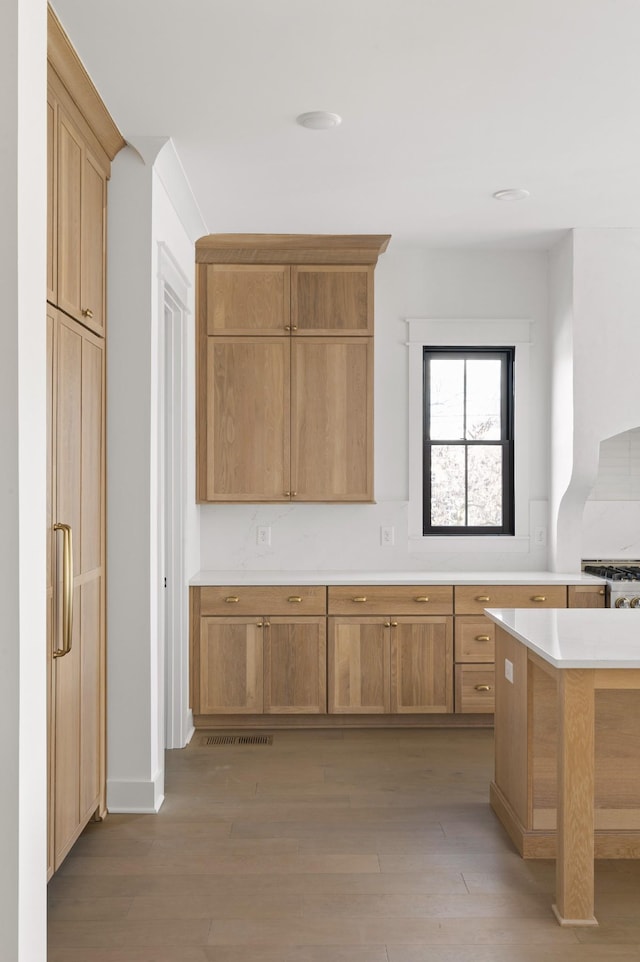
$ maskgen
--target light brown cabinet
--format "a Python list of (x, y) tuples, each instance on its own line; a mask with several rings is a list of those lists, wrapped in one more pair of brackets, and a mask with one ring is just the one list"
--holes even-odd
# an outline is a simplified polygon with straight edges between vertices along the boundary
[(606, 588), (603, 586), (573, 585), (575, 586), (568, 586), (568, 608), (601, 608), (605, 607), (606, 597)]
[(495, 705), (495, 625), (483, 615), (484, 608), (539, 607), (567, 607), (567, 587), (562, 585), (466, 585), (455, 587), (455, 713), (493, 713)]
[(105, 314), (106, 183), (108, 175), (108, 160), (100, 149), (93, 149), (91, 134), (81, 116), (67, 101), (64, 90), (54, 74), (50, 73), (48, 94), (49, 127), (49, 218), (48, 297), (59, 308), (98, 334), (104, 334)]
[(251, 714), (326, 713), (326, 625), (324, 617), (247, 616), (227, 618), (216, 616), (202, 618), (199, 630), (199, 662), (198, 697), (193, 710), (198, 714)]
[(89, 819), (106, 812), (105, 735), (105, 331), (104, 294), (106, 181), (110, 172), (110, 162), (124, 143), (50, 7), (48, 11), (48, 69), (47, 284), (47, 565), (48, 733), (48, 876), (58, 868)]
[[(453, 594), (451, 586), (375, 586), (330, 587), (328, 592), (329, 628), (328, 666), (330, 713), (399, 713), (412, 714), (453, 712), (453, 620), (450, 616)], [(421, 615), (424, 610), (435, 611), (433, 615)], [(383, 613), (394, 610), (393, 616)]]
[(197, 497), (198, 501), (257, 502), (287, 501), (366, 502), (373, 498), (373, 271), (378, 254), (387, 247), (388, 236), (350, 238), (312, 235), (209, 235), (196, 243), (198, 304), (197, 397)]

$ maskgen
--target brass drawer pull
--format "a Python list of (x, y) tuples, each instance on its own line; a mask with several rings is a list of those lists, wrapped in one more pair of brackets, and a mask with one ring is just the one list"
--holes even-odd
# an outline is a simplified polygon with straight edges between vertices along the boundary
[(479, 692), (490, 692), (492, 689), (490, 685), (482, 684), (475, 686), (475, 690)]
[(541, 603), (539, 602), (544, 602), (547, 600), (545, 595), (537, 595), (536, 596), (532, 596), (531, 601)]
[(367, 600), (367, 596), (357, 596), (352, 598), (353, 603), (354, 602), (361, 603), (365, 603)]
[(228, 603), (238, 603), (240, 599), (239, 598), (238, 596), (229, 596), (225, 598), (225, 602)]
[(83, 316), (88, 318), (91, 319), (95, 316), (92, 310), (88, 308), (84, 308), (81, 312)]
[(416, 603), (417, 602), (424, 603), (428, 603), (430, 599), (428, 596), (419, 596), (414, 599)]
[(483, 595), (481, 596), (477, 596), (475, 600), (479, 602), (489, 602), (490, 600), (490, 596)]
[(288, 598), (288, 602), (293, 603), (301, 603), (303, 599), (299, 596), (291, 596), (289, 597)]
[(481, 642), (489, 642), (491, 639), (490, 635), (482, 634), (480, 635), (475, 636), (475, 640)]

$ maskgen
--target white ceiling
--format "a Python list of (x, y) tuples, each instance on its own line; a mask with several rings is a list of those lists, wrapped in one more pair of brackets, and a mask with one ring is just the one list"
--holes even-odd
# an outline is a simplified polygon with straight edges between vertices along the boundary
[[(125, 138), (171, 135), (210, 232), (390, 232), (396, 244), (546, 247), (568, 227), (639, 227), (640, 219), (640, 2), (634, 0), (82, 0), (54, 0), (54, 7)], [(305, 130), (295, 125), (296, 114), (318, 108), (342, 114), (343, 125), (331, 131)], [(498, 204), (490, 194), (505, 187), (528, 187), (529, 201)]]

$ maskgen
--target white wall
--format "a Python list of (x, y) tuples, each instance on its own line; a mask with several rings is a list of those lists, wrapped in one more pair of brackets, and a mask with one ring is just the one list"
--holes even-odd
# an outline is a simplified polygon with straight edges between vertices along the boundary
[(3, 617), (0, 638), (0, 929), (0, 957), (3, 962), (42, 962), (46, 957), (46, 649), (46, 327), (44, 298), (46, 217), (46, 4), (41, 0), (7, 0), (0, 7), (0, 114), (3, 124), (0, 158), (0, 282), (3, 297), (2, 348), (0, 355), (0, 529), (0, 608)]
[[(522, 553), (485, 554), (480, 540), (478, 549), (459, 549), (452, 538), (442, 551), (427, 555), (409, 549), (407, 510), (409, 491), (407, 318), (532, 319), (531, 396), (522, 400), (529, 408), (530, 494), (538, 523), (545, 525), (548, 490), (548, 435), (549, 401), (547, 309), (547, 258), (544, 252), (437, 251), (419, 248), (394, 248), (393, 240), (376, 267), (375, 466), (376, 505), (203, 505), (201, 511), (201, 568), (206, 569), (290, 570), (297, 569), (445, 570), (515, 568), (526, 570), (546, 568), (546, 547), (531, 547)], [(256, 525), (272, 526), (271, 548), (256, 546)], [(395, 547), (382, 547), (380, 543), (380, 525), (395, 525)]]
[[(564, 311), (552, 311), (554, 328), (571, 323), (571, 336), (565, 339), (566, 351), (554, 355), (554, 366), (573, 366), (572, 413), (562, 412), (560, 404), (554, 405), (553, 436), (566, 438), (566, 447), (561, 471), (559, 458), (554, 463), (552, 522), (556, 535), (552, 563), (559, 571), (575, 568), (583, 557), (637, 557), (640, 540), (632, 522), (639, 516), (637, 506), (626, 512), (627, 524), (626, 532), (621, 510), (612, 514), (601, 504), (585, 511), (585, 503), (597, 480), (600, 446), (603, 440), (638, 427), (640, 423), (637, 351), (639, 342), (638, 321), (640, 314), (640, 230), (576, 229), (573, 233), (572, 256), (553, 252), (557, 273), (555, 289), (570, 292), (570, 302)], [(609, 530), (608, 516), (612, 518), (614, 530)], [(570, 474), (567, 479), (567, 466), (570, 461)]]
[[(187, 232), (195, 219), (197, 236), (205, 227), (189, 207), (189, 192), (177, 160), (161, 160), (167, 151), (175, 158), (172, 144), (165, 138), (138, 138), (115, 158), (109, 187), (108, 366), (108, 616), (108, 779), (107, 804), (110, 811), (158, 811), (164, 796), (164, 653), (159, 621), (161, 586), (159, 520), (162, 509), (159, 481), (159, 334), (162, 315), (159, 274), (159, 244), (164, 244), (188, 279), (194, 277), (194, 244)], [(187, 517), (187, 556), (192, 562), (198, 550), (197, 515), (193, 507)], [(172, 169), (177, 183), (170, 197)]]

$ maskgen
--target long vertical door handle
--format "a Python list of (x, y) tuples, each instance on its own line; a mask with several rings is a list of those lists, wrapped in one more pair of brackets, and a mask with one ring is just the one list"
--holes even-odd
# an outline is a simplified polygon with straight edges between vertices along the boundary
[(73, 618), (73, 559), (72, 530), (70, 525), (62, 523), (57, 523), (53, 526), (55, 531), (63, 531), (63, 620), (62, 628), (63, 640), (62, 648), (56, 648), (53, 652), (53, 658), (61, 657), (71, 652), (72, 642)]

